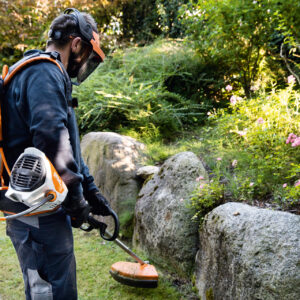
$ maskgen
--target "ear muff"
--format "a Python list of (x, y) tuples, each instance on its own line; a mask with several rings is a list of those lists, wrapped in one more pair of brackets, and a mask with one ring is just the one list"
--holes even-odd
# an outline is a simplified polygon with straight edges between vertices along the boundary
[(61, 39), (62, 35), (63, 34), (59, 31), (53, 31), (51, 28), (48, 33), (48, 37), (54, 40), (58, 40)]

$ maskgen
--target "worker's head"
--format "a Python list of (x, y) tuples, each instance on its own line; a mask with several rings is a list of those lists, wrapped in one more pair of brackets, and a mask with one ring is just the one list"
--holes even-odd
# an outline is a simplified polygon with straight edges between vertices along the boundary
[(105, 55), (100, 48), (99, 43), (99, 37), (96, 23), (90, 15), (86, 13), (81, 13), (77, 10), (72, 8), (73, 9), (67, 9), (64, 13), (53, 20), (48, 34), (49, 38), (47, 46), (53, 45), (58, 49), (67, 49), (69, 52), (69, 58), (67, 71), (71, 78), (77, 77), (78, 82), (80, 83), (86, 79), (104, 59)]

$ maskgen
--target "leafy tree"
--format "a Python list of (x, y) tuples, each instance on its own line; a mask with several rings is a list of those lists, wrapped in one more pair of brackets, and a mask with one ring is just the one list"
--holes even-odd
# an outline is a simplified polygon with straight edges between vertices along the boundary
[(283, 60), (286, 67), (291, 74), (294, 75), (300, 86), (300, 54), (299, 56), (300, 48), (300, 21), (299, 17), (300, 13), (300, 5), (299, 1), (288, 0), (282, 1), (278, 1), (272, 0), (272, 11), (274, 18), (277, 34), (281, 36), (280, 45), (277, 44), (278, 48), (277, 52)]
[(184, 29), (182, 25), (179, 13), (179, 11), (182, 5), (187, 3), (189, 1), (185, 0), (156, 0), (156, 4), (158, 15), (159, 25), (162, 32), (166, 36), (175, 38), (184, 34)]
[(182, 3), (188, 2), (185, 0), (174, 0), (170, 1), (158, 0), (116, 0), (112, 1), (102, 0), (98, 1), (90, 0), (59, 0), (55, 1), (47, 0), (17, 0), (11, 1), (1, 0), (0, 3), (0, 59), (4, 63), (11, 64), (21, 57), (24, 51), (33, 48), (43, 48), (47, 37), (47, 31), (51, 21), (67, 7), (75, 7), (82, 11), (88, 12), (92, 14), (97, 22), (99, 29), (103, 36), (102, 43), (105, 49), (118, 47), (124, 41), (144, 43), (149, 41), (153, 41), (156, 37), (162, 34), (173, 37), (180, 35), (181, 31), (180, 22), (178, 18), (178, 10)]
[(281, 33), (285, 42), (296, 47), (298, 43), (299, 27), (299, 2), (297, 5), (293, 0), (280, 2), (273, 0), (262, 0), (258, 1), (248, 0), (198, 0), (195, 4), (191, 4), (183, 7), (181, 13), (191, 39), (195, 41), (195, 45), (200, 55), (210, 61), (214, 61), (222, 58), (224, 67), (223, 73), (225, 81), (229, 79), (236, 82), (242, 86), (247, 97), (251, 96), (251, 86), (258, 76), (263, 59), (270, 53), (270, 43), (276, 32)]

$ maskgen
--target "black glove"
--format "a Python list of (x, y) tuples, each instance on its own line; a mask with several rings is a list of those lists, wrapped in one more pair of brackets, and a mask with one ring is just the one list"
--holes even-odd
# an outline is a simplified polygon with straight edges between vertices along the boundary
[(108, 216), (111, 215), (111, 208), (108, 202), (104, 197), (98, 190), (95, 189), (91, 191), (88, 194), (87, 200), (91, 207), (91, 212), (96, 215)]
[(87, 202), (83, 199), (75, 201), (74, 200), (72, 201), (67, 198), (62, 204), (62, 206), (68, 215), (70, 215), (71, 219), (71, 223), (72, 227), (77, 228), (79, 228), (87, 219), (90, 211), (90, 207)]

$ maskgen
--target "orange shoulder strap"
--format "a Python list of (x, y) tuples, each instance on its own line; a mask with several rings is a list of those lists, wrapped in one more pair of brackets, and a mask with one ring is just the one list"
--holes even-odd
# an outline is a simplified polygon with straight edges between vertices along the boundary
[(2, 79), (4, 79), (8, 73), (9, 71), (9, 69), (7, 65), (4, 65), (2, 71)]
[[(7, 85), (16, 74), (21, 71), (24, 67), (28, 66), (32, 63), (38, 61), (49, 61), (57, 65), (60, 70), (64, 75), (64, 72), (61, 66), (55, 59), (50, 57), (51, 56), (37, 56), (28, 59), (18, 65), (9, 74), (9, 70), (7, 65), (4, 66), (2, 72), (3, 86)], [(9, 176), (11, 175), (10, 169), (9, 168), (4, 154), (3, 145), (2, 124), (1, 102), (0, 100), (0, 154), (1, 158), (0, 167), (0, 181), (1, 185), (0, 190), (7, 190), (8, 188), (4, 183), (3, 172), (4, 166)]]
[[(11, 73), (7, 74), (3, 79), (4, 81), (4, 85), (7, 85), (15, 75), (25, 67), (36, 61), (40, 61), (44, 60), (49, 61), (57, 65), (63, 74), (64, 73), (61, 66), (60, 65), (57, 61), (49, 56), (39, 56), (31, 58), (30, 58), (19, 65), (14, 69), (13, 69)], [(5, 73), (4, 69), (3, 72), (4, 73)], [(5, 66), (4, 67), (5, 69)]]

